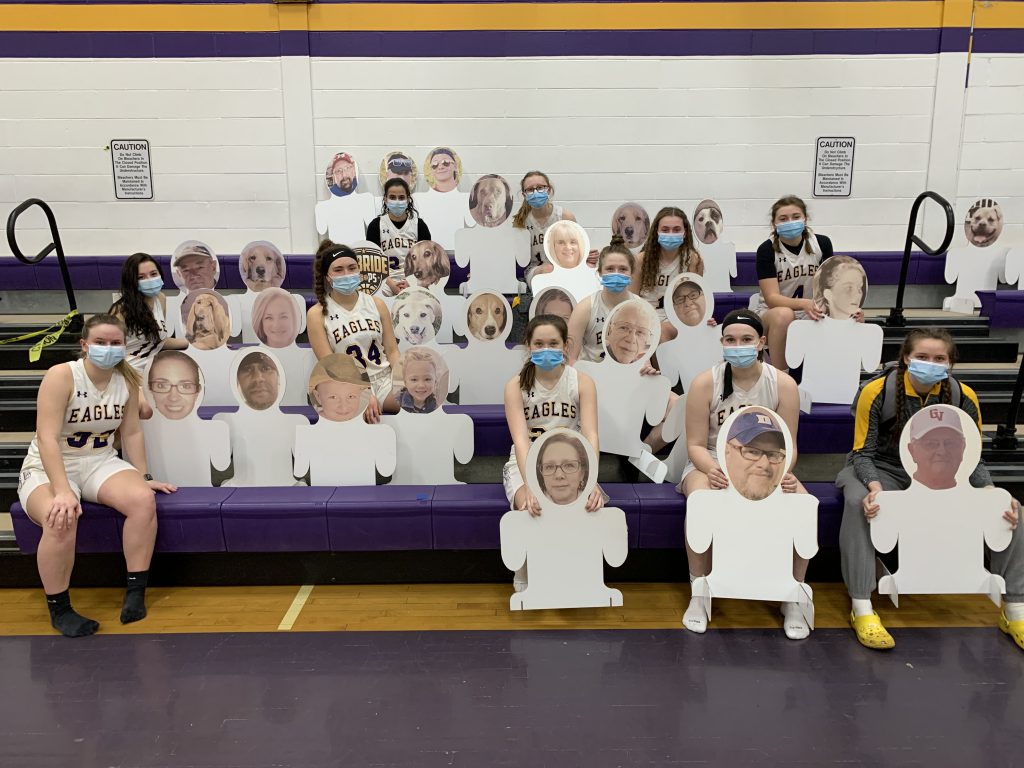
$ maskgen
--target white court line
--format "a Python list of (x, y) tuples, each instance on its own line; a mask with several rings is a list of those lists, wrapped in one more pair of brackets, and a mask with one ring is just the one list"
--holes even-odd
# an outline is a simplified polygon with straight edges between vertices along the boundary
[(308, 599), (313, 589), (313, 585), (303, 585), (299, 589), (289, 608), (278, 627), (278, 631), (287, 631), (291, 630), (300, 613)]

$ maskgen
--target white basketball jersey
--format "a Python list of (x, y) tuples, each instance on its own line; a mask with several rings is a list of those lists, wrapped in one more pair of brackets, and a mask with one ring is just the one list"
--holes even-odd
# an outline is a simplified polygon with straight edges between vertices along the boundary
[[(604, 359), (605, 353), (603, 346), (603, 332), (608, 314), (614, 308), (607, 305), (603, 299), (604, 290), (600, 290), (591, 295), (590, 315), (581, 345), (581, 351), (578, 359), (584, 361), (598, 362)], [(634, 294), (630, 293), (627, 300), (640, 299)]]
[[(113, 442), (114, 433), (122, 423), (125, 408), (129, 399), (129, 389), (124, 377), (115, 369), (105, 389), (100, 391), (86, 374), (84, 360), (78, 359), (67, 363), (74, 375), (71, 396), (66, 407), (64, 421), (58, 442), (64, 457), (99, 457), (107, 454), (114, 455)], [(42, 466), (38, 448), (38, 438), (34, 437), (29, 447), (24, 466)]]
[(678, 257), (668, 265), (659, 265), (659, 270), (654, 288), (642, 295), (655, 309), (660, 320), (666, 319), (666, 312), (664, 306), (664, 296), (667, 287), (682, 270)]
[(135, 370), (142, 374), (151, 357), (156, 355), (163, 346), (165, 341), (169, 335), (164, 312), (158, 296), (152, 307), (152, 312), (159, 329), (159, 339), (155, 342), (145, 335), (128, 333), (126, 337), (126, 359)]
[(410, 249), (418, 240), (418, 215), (410, 212), (404, 224), (400, 228), (392, 221), (389, 215), (385, 214), (379, 217), (381, 246), (383, 254), (388, 258), (389, 278), (398, 280), (405, 279), (405, 259)]
[(536, 220), (534, 210), (530, 211), (525, 220), (526, 228), (530, 234), (531, 260), (525, 271), (529, 273), (545, 262), (543, 242), (546, 230), (552, 225), (562, 219), (563, 213), (563, 207), (553, 204), (551, 213), (544, 221)]
[(579, 431), (580, 427), (578, 373), (573, 367), (564, 364), (562, 373), (555, 385), (549, 389), (543, 386), (539, 380), (535, 379), (534, 386), (527, 392), (522, 392), (524, 413), (531, 440), (543, 435), (546, 431), (560, 427), (564, 427)]
[(774, 366), (763, 363), (761, 367), (761, 375), (749, 390), (739, 389), (733, 379), (733, 392), (727, 397), (723, 399), (724, 385), (724, 376), (727, 363), (723, 361), (712, 367), (713, 387), (710, 410), (707, 448), (711, 454), (717, 458), (716, 451), (719, 432), (722, 425), (734, 411), (747, 406), (756, 405), (776, 410), (779, 404), (777, 371)]
[(812, 252), (808, 254), (803, 243), (798, 254), (794, 255), (786, 248), (784, 244), (780, 244), (780, 252), (775, 252), (775, 261), (780, 295), (791, 298), (805, 298), (810, 299), (813, 295), (813, 279), (821, 259), (822, 254), (820, 246), (815, 235), (810, 234), (807, 239), (811, 246)]
[(352, 356), (364, 367), (371, 378), (376, 374), (389, 369), (390, 365), (384, 353), (382, 325), (379, 311), (372, 297), (359, 291), (356, 303), (351, 311), (345, 309), (332, 299), (330, 295), (326, 296), (327, 310), (324, 320), (329, 342), (334, 351)]

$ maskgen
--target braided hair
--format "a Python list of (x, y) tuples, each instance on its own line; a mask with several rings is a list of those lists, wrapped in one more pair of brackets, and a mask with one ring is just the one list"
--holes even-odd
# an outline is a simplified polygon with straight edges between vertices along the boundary
[[(907, 335), (901, 347), (895, 373), (896, 378), (895, 422), (890, 432), (890, 442), (894, 445), (898, 443), (902, 427), (909, 417), (907, 413), (905, 375), (908, 369), (907, 359), (921, 340), (939, 340), (946, 345), (950, 371), (955, 366), (957, 359), (956, 345), (951, 335), (944, 328), (913, 328)], [(952, 384), (948, 377), (940, 383), (940, 403), (950, 404), (952, 399)]]
[(641, 250), (642, 258), (639, 289), (641, 293), (653, 290), (656, 286), (660, 265), (660, 246), (658, 240), (658, 227), (663, 219), (669, 217), (679, 217), (683, 223), (684, 240), (680, 248), (679, 258), (681, 270), (703, 275), (704, 271), (703, 261), (694, 243), (695, 239), (690, 222), (685, 212), (677, 207), (671, 206), (660, 209), (652, 222)]
[[(538, 314), (528, 323), (524, 333), (524, 344), (528, 349), (534, 333), (538, 327), (549, 325), (555, 328), (565, 345), (568, 345), (568, 326), (563, 318), (548, 314)], [(519, 375), (520, 388), (524, 391), (528, 391), (533, 388), (536, 380), (536, 364), (528, 357)]]

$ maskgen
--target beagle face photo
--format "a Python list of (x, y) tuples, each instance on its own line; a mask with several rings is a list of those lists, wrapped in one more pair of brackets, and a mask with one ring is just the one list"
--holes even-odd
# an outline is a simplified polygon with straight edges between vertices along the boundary
[(492, 341), (502, 336), (508, 319), (508, 311), (503, 297), (494, 293), (482, 293), (477, 295), (470, 301), (467, 312), (467, 329), (472, 336), (481, 341)]
[(428, 291), (422, 288), (412, 288), (404, 290), (394, 299), (392, 318), (396, 336), (412, 345), (421, 345), (434, 339), (442, 321), (442, 310), (439, 300)]
[(210, 290), (202, 290), (190, 295), (182, 306), (187, 341), (197, 349), (210, 350), (226, 345), (230, 334), (230, 317), (226, 302), (223, 297)]
[(1003, 227), (1003, 215), (1000, 207), (996, 201), (989, 199), (978, 199), (969, 209), (964, 225), (968, 242), (972, 245), (978, 247), (987, 247), (995, 243), (1002, 233)]
[(446, 251), (440, 244), (429, 240), (416, 242), (410, 249), (405, 259), (405, 272), (410, 284), (426, 288), (438, 283), (443, 287), (450, 274), (450, 262)]
[(698, 204), (693, 217), (693, 227), (695, 235), (700, 242), (706, 244), (711, 244), (717, 241), (724, 229), (724, 219), (721, 209), (715, 201), (706, 198)]
[(642, 245), (646, 239), (650, 226), (650, 219), (648, 214), (642, 206), (633, 202), (627, 202), (617, 208), (613, 214), (611, 227), (613, 235), (620, 235), (628, 248), (636, 248)]
[(499, 226), (505, 222), (511, 214), (513, 206), (513, 200), (510, 187), (505, 179), (495, 174), (489, 174), (480, 178), (473, 186), (470, 196), (469, 205), (471, 216), (478, 225), (490, 228)]
[(242, 249), (239, 259), (239, 269), (244, 283), (252, 292), (260, 292), (268, 288), (279, 288), (283, 283), (286, 273), (286, 268), (283, 256), (277, 247), (267, 241), (257, 241), (248, 244)]

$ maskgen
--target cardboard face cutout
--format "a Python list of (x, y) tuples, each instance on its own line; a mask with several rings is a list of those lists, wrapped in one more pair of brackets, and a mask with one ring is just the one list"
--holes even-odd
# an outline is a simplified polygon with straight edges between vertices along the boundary
[(482, 342), (504, 341), (511, 331), (510, 308), (506, 299), (500, 294), (494, 292), (484, 291), (473, 295), (467, 300), (466, 321), (466, 329), (469, 335)]
[(433, 341), (442, 324), (443, 314), (441, 303), (435, 295), (422, 287), (405, 289), (396, 296), (392, 305), (392, 321), (397, 338), (411, 345), (418, 345)]
[(184, 293), (197, 290), (214, 289), (220, 274), (220, 266), (216, 255), (208, 245), (196, 240), (187, 240), (179, 245), (172, 254), (171, 263), (172, 278), (177, 287)]
[(197, 363), (183, 352), (175, 350), (163, 350), (157, 354), (148, 367), (145, 380), (144, 394), (151, 407), (165, 418), (172, 421), (179, 421), (191, 416), (202, 403), (204, 384), (202, 373)]
[(242, 409), (248, 408), (254, 411), (265, 411), (279, 405), (286, 386), (285, 372), (279, 360), (269, 352), (262, 350), (253, 350), (237, 356), (233, 362), (230, 378), (232, 388), (237, 402)]
[(397, 178), (403, 179), (411, 190), (415, 190), (418, 177), (416, 162), (408, 154), (398, 151), (392, 151), (382, 159), (379, 170), (379, 180), (382, 188), (388, 179)]
[(298, 306), (293, 296), (282, 288), (269, 288), (259, 294), (253, 305), (251, 321), (253, 330), (260, 342), (269, 347), (278, 349), (290, 346), (295, 343), (295, 338), (301, 330), (301, 318)]
[(359, 267), (362, 278), (359, 290), (370, 295), (375, 295), (380, 291), (389, 274), (388, 260), (378, 245), (366, 240), (354, 243), (352, 247), (358, 258)]
[(409, 413), (431, 413), (444, 403), (449, 390), (449, 369), (443, 357), (436, 348), (417, 346), (406, 351), (402, 357), (402, 385), (397, 394), (398, 403), (402, 410)]
[(639, 203), (627, 202), (617, 207), (612, 216), (611, 226), (612, 234), (621, 236), (624, 240), (627, 247), (632, 249), (640, 247), (646, 239), (650, 226), (650, 217), (646, 210)]
[(430, 188), (437, 192), (444, 193), (456, 189), (462, 176), (462, 167), (461, 160), (455, 151), (447, 147), (437, 147), (429, 152), (424, 163), (424, 176)]
[(615, 307), (608, 315), (602, 341), (606, 356), (616, 362), (626, 365), (649, 359), (655, 352), (660, 336), (660, 323), (653, 307), (645, 301), (629, 300)]
[(326, 170), (325, 179), (329, 190), (333, 196), (344, 197), (356, 191), (358, 184), (358, 167), (354, 158), (347, 153), (341, 152), (334, 155)]
[(369, 380), (366, 374), (348, 354), (336, 353), (325, 357), (318, 361), (310, 374), (308, 388), (310, 401), (322, 419), (337, 422), (346, 422), (361, 416), (368, 406), (372, 392), (369, 386)]
[(283, 255), (275, 245), (267, 241), (255, 241), (248, 244), (242, 249), (239, 259), (239, 270), (243, 281), (250, 291), (259, 292), (271, 287), (280, 288), (286, 276), (286, 265)]
[(583, 228), (576, 222), (567, 220), (562, 220), (550, 226), (545, 232), (543, 247), (548, 261), (565, 269), (572, 269), (584, 263), (590, 251), (590, 242), (589, 237)]
[(512, 212), (513, 206), (513, 196), (508, 182), (502, 177), (496, 174), (488, 174), (478, 179), (471, 190), (469, 203), (470, 215), (477, 224), (484, 227), (492, 228), (500, 226), (507, 221)]
[(439, 243), (429, 240), (416, 242), (410, 249), (405, 260), (405, 274), (410, 284), (424, 288), (428, 288), (436, 284), (443, 288), (449, 278), (451, 269), (447, 252)]
[(998, 203), (991, 199), (979, 199), (972, 204), (968, 211), (964, 224), (964, 228), (968, 243), (977, 247), (987, 247), (993, 245), (1002, 234), (1004, 223), (1002, 210)]
[(865, 272), (859, 261), (848, 256), (837, 255), (825, 260), (818, 269), (813, 279), (813, 297), (816, 304), (821, 307), (827, 316), (839, 320), (849, 318), (862, 309), (865, 301), (868, 284)]
[(568, 429), (557, 429), (546, 433), (536, 441), (530, 452), (528, 463), (530, 468), (529, 488), (541, 502), (543, 507), (564, 507), (586, 500), (597, 481), (596, 472), (597, 464), (593, 449), (580, 434)]
[(693, 228), (696, 238), (702, 243), (707, 245), (715, 243), (721, 236), (724, 230), (724, 218), (720, 207), (714, 200), (706, 199), (698, 204), (693, 216)]
[(576, 305), (574, 298), (566, 291), (557, 287), (549, 287), (537, 292), (530, 307), (529, 316), (532, 320), (536, 315), (547, 314), (558, 316), (565, 320), (567, 324)]
[(714, 295), (705, 291), (702, 277), (693, 273), (683, 273), (674, 278), (666, 290), (666, 295), (671, 297), (671, 313), (680, 323), (689, 328), (697, 327), (706, 323), (713, 313), (714, 305)]
[(187, 342), (197, 349), (210, 350), (225, 346), (231, 334), (230, 312), (226, 300), (219, 294), (212, 290), (203, 289), (189, 293), (181, 305), (181, 316)]
[(747, 406), (736, 411), (727, 419), (719, 433), (717, 451), (723, 470), (730, 483), (730, 487), (750, 501), (759, 501), (777, 493), (781, 493), (780, 485), (783, 477), (791, 468), (793, 457), (793, 441), (787, 425), (777, 413), (761, 406)]
[(940, 404), (923, 408), (910, 419), (902, 432), (900, 442), (900, 453), (903, 466), (914, 481), (932, 490), (943, 490), (955, 487), (970, 487), (969, 478), (981, 457), (981, 437), (977, 426), (966, 412), (951, 405)]

